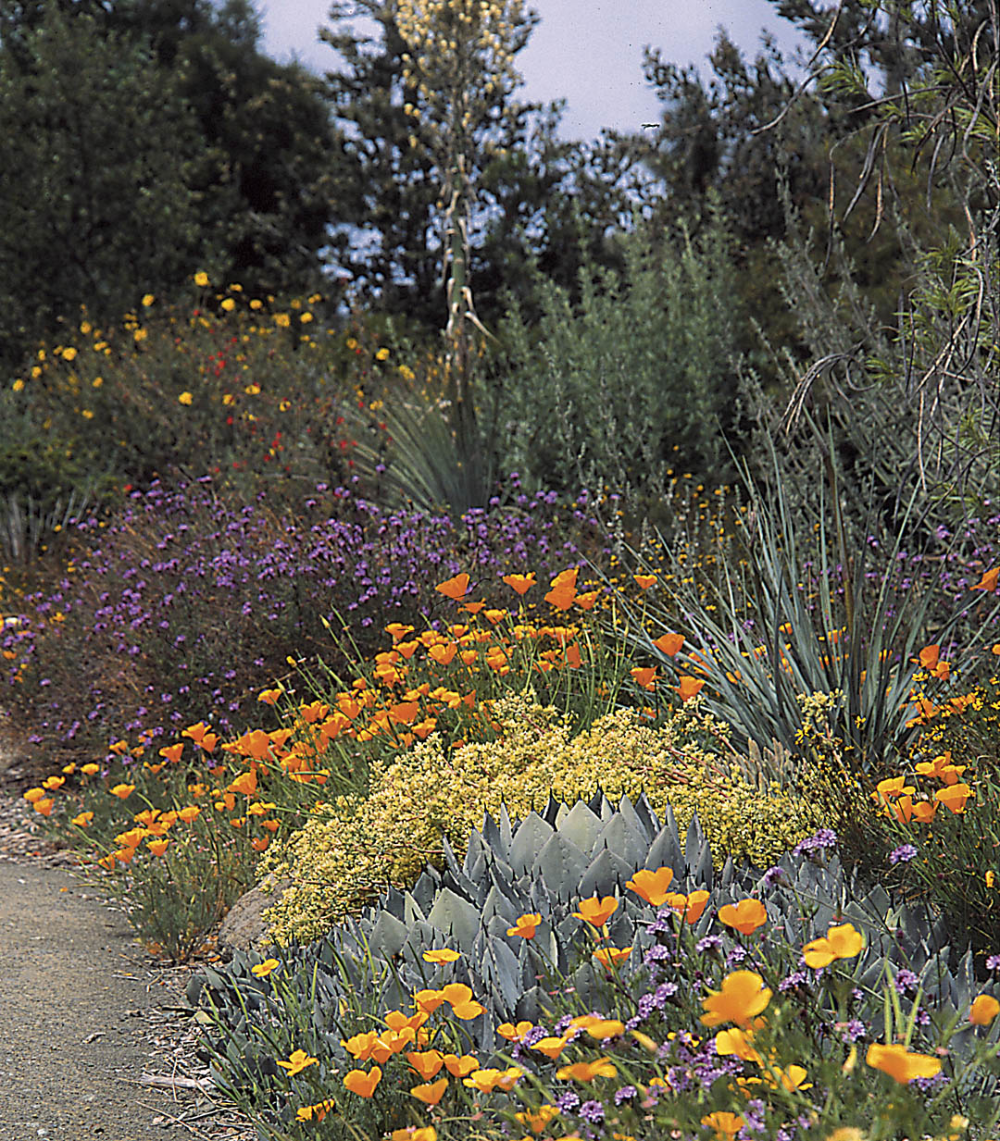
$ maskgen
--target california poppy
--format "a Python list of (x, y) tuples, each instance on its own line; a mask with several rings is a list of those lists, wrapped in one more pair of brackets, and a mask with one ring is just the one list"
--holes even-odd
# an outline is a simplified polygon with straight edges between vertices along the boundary
[(653, 645), (661, 652), (669, 657), (675, 656), (682, 648), (684, 644), (684, 636), (676, 633), (668, 633), (653, 641)]
[(470, 579), (468, 574), (461, 573), (443, 582), (436, 585), (434, 589), (449, 598), (456, 601), (462, 598), (468, 591)]
[(903, 1085), (916, 1078), (930, 1078), (935, 1076), (941, 1071), (941, 1060), (927, 1055), (909, 1052), (903, 1045), (897, 1044), (884, 1045), (874, 1042), (868, 1049), (866, 1057), (867, 1064), (888, 1074)]
[(644, 869), (637, 872), (624, 886), (633, 891), (652, 906), (659, 907), (665, 902), (674, 873), (671, 867), (662, 867), (654, 871)]
[(708, 1027), (713, 1027), (725, 1022), (732, 1022), (741, 1027), (746, 1027), (767, 1007), (773, 992), (763, 986), (763, 978), (754, 971), (736, 971), (725, 977), (720, 991), (713, 991), (701, 1002), (706, 1012), (699, 1020)]
[(762, 903), (755, 899), (744, 899), (733, 905), (726, 905), (719, 909), (718, 916), (720, 921), (745, 935), (749, 935), (759, 927), (765, 924), (767, 920), (767, 914), (766, 909)]
[(1000, 576), (1000, 565), (984, 573), (979, 583), (969, 589), (982, 590), (992, 592), (996, 590)]
[(382, 1070), (376, 1065), (367, 1073), (361, 1070), (351, 1070), (344, 1076), (344, 1085), (350, 1091), (363, 1098), (371, 1098), (382, 1077)]
[(597, 927), (603, 926), (618, 906), (618, 901), (615, 897), (607, 896), (602, 899), (596, 896), (580, 901), (579, 910), (573, 913), (574, 916), (592, 924)]
[(519, 595), (524, 595), (536, 582), (534, 571), (526, 575), (516, 574), (509, 574), (502, 577), (502, 581), (512, 589)]

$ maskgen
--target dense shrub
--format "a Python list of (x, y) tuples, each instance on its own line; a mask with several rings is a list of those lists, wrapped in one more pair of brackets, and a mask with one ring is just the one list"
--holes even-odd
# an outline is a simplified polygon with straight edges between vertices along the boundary
[(658, 498), (674, 469), (712, 475), (716, 481), (730, 459), (725, 440), (734, 427), (733, 376), (737, 334), (733, 309), (732, 266), (722, 223), (718, 221), (696, 241), (656, 238), (642, 229), (622, 240), (626, 266), (621, 278), (586, 267), (581, 273), (579, 306), (573, 307), (569, 292), (552, 283), (538, 280), (541, 314), (536, 324), (514, 303), (500, 332), (504, 346), (498, 438), (504, 469), (515, 468), (548, 487), (592, 486), (635, 489), (650, 499)]
[(602, 789), (610, 798), (646, 792), (658, 812), (670, 803), (683, 829), (697, 812), (717, 860), (744, 856), (763, 867), (816, 828), (820, 816), (807, 802), (794, 801), (776, 789), (760, 793), (726, 770), (716, 757), (698, 748), (698, 716), (682, 712), (662, 730), (643, 726), (634, 713), (624, 711), (601, 718), (589, 729), (572, 738), (567, 719), (516, 694), (495, 704), (500, 729), (495, 743), (471, 743), (447, 755), (435, 735), (397, 760), (372, 771), (370, 796), (363, 799), (340, 798), (330, 814), (321, 813), (290, 841), (285, 854), (266, 862), (280, 876), (290, 871), (296, 882), (275, 906), (272, 936), (282, 943), (320, 936), (333, 920), (353, 911), (389, 886), (409, 887), (427, 862), (441, 864), (443, 836), (460, 854), (470, 832), (481, 824), (484, 811), (497, 814), (503, 804), (513, 816), (544, 806), (550, 795), (568, 802), (589, 798)]

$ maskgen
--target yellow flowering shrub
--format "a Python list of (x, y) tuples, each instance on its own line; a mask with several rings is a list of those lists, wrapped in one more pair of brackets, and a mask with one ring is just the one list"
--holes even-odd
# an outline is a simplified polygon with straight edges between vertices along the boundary
[(462, 858), (469, 833), (482, 825), (484, 811), (497, 816), (503, 803), (513, 820), (546, 805), (550, 794), (570, 804), (602, 790), (612, 800), (645, 792), (660, 815), (669, 803), (683, 832), (696, 809), (718, 865), (730, 854), (766, 866), (822, 824), (818, 810), (807, 801), (793, 799), (774, 785), (764, 794), (690, 742), (689, 716), (682, 714), (664, 728), (645, 726), (632, 711), (620, 711), (596, 721), (591, 729), (572, 737), (569, 719), (517, 695), (497, 702), (495, 713), (503, 731), (497, 742), (468, 744), (447, 754), (436, 734), (374, 771), (368, 798), (344, 798), (324, 807), (277, 853), (268, 853), (262, 870), (294, 881), (269, 913), (271, 936), (280, 944), (317, 938), (339, 919), (358, 910), (390, 886), (411, 887), (426, 863), (442, 866), (442, 835)]

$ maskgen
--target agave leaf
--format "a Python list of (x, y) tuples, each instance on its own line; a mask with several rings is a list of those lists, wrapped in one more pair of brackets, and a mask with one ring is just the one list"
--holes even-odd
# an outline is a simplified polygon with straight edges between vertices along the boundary
[(559, 819), (557, 823), (558, 834), (569, 840), (582, 852), (590, 852), (595, 848), (596, 842), (602, 828), (600, 817), (583, 801), (577, 801), (563, 818)]
[(519, 878), (533, 869), (536, 854), (543, 846), (553, 831), (553, 827), (532, 810), (519, 825), (510, 845), (510, 863), (514, 876)]
[(372, 953), (386, 959), (390, 959), (394, 956), (399, 954), (406, 942), (409, 929), (407, 925), (385, 910), (379, 912), (368, 936), (368, 942)]
[(534, 872), (556, 898), (568, 901), (576, 895), (582, 878), (587, 868), (587, 859), (583, 852), (561, 828), (552, 834), (538, 853)]
[[(516, 1007), (520, 990), (520, 969), (517, 956), (505, 942), (497, 940), (491, 940), (486, 943), (481, 964), (482, 977), (486, 985), (481, 992), (490, 996), (493, 1001), (494, 1014), (501, 1016), (504, 1021)], [(497, 995), (502, 999), (502, 1007), (497, 1008)]]
[(472, 944), (479, 929), (480, 913), (477, 908), (448, 888), (443, 887), (427, 917), (427, 921), (455, 942), (459, 947)]
[(695, 867), (700, 860), (705, 840), (705, 836), (696, 811), (692, 816), (686, 835), (684, 854), (686, 863), (689, 868)]
[(642, 834), (640, 828), (635, 825), (623, 814), (616, 812), (603, 827), (596, 839), (595, 846), (603, 846), (620, 856), (634, 871), (641, 867), (648, 851), (648, 842)]
[(625, 882), (632, 876), (635, 867), (605, 847), (590, 864), (579, 883), (580, 898), (585, 898), (595, 895), (603, 896), (612, 895), (623, 890)]
[[(707, 839), (702, 835), (700, 848), (694, 849), (697, 857), (693, 860), (689, 857), (692, 850), (692, 830), (689, 829), (686, 851), (688, 867), (688, 880), (698, 888), (712, 890), (714, 878), (714, 871), (711, 851)], [(692, 818), (692, 827), (697, 823), (697, 814)], [(700, 831), (700, 825), (697, 831), (696, 836)]]
[(675, 824), (668, 823), (661, 828), (650, 846), (644, 865), (647, 869), (654, 870), (666, 866), (673, 870), (675, 881), (683, 880), (686, 873), (686, 866), (681, 849)]
[(518, 913), (510, 900), (495, 883), (492, 883), (481, 906), (481, 915), (484, 923), (496, 916), (500, 918), (508, 927), (513, 925), (518, 917)]
[(409, 891), (404, 894), (405, 909), (403, 922), (408, 926), (412, 926), (416, 922), (424, 921), (426, 917), (422, 909), (414, 897)]
[(494, 852), (505, 850), (509, 846), (509, 842), (505, 844), (499, 827), (488, 811), (484, 816), (483, 824), (481, 830), (483, 839), (488, 847)]

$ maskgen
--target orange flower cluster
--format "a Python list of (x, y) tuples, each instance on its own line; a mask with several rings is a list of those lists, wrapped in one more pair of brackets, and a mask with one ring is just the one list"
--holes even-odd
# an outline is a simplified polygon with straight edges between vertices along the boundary
[(943, 786), (935, 791), (932, 797), (912, 799), (917, 787), (908, 783), (905, 776), (886, 778), (878, 783), (872, 797), (880, 807), (882, 814), (902, 824), (932, 822), (941, 804), (954, 814), (963, 814), (967, 801), (975, 795), (971, 786), (960, 779), (968, 766), (954, 764), (950, 749), (928, 762), (920, 762), (915, 765), (916, 776), (939, 780)]

